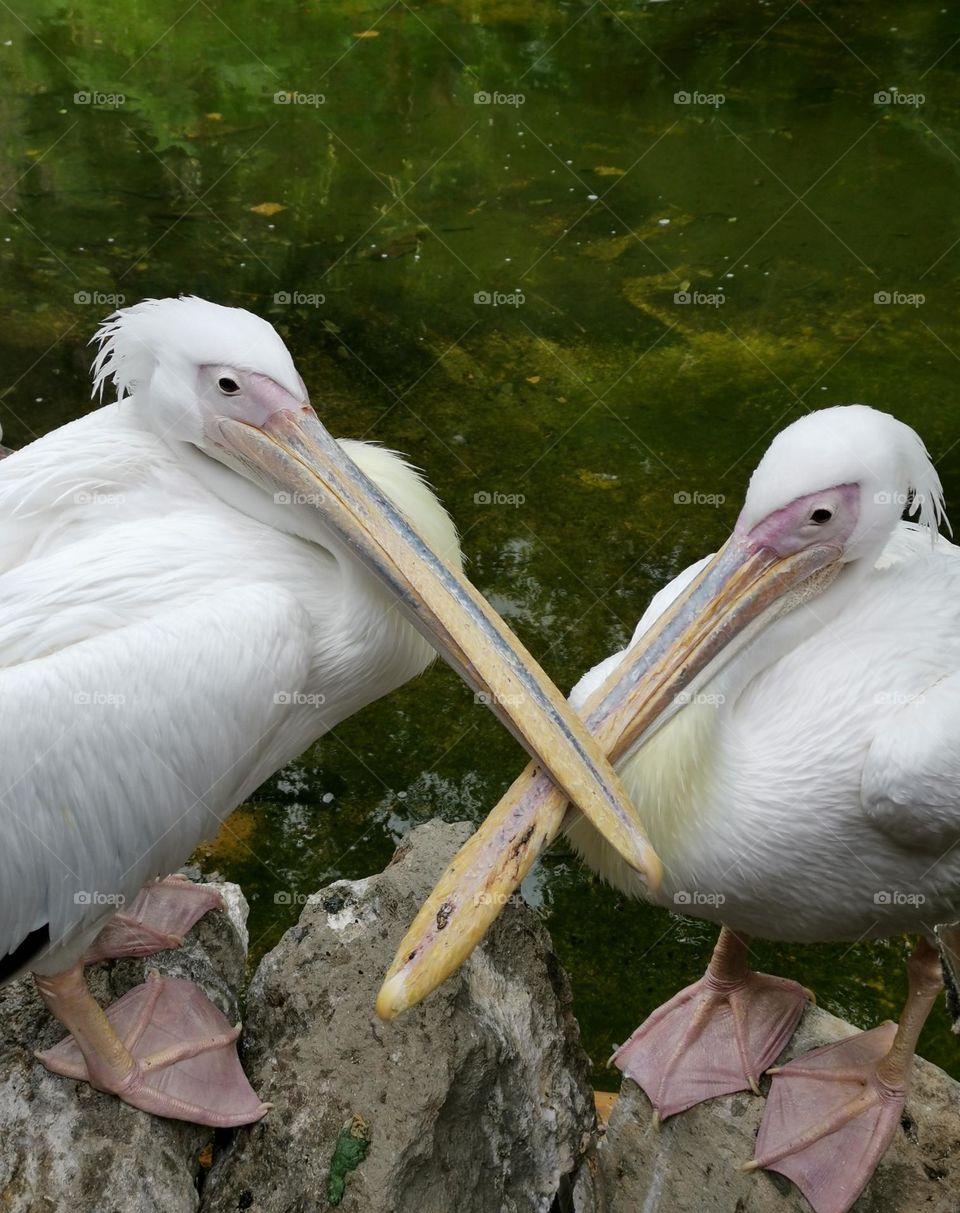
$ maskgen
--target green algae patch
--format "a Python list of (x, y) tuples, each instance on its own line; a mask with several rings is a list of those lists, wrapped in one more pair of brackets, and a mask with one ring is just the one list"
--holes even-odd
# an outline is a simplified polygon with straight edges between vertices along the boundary
[(334, 1207), (338, 1206), (344, 1196), (348, 1174), (359, 1166), (366, 1157), (369, 1147), (369, 1127), (361, 1116), (355, 1115), (348, 1126), (344, 1127), (338, 1136), (331, 1162), (327, 1188), (327, 1196), (329, 1204)]

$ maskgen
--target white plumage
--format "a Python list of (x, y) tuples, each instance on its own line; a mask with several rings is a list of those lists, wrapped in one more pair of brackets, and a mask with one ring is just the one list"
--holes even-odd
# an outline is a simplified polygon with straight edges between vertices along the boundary
[[(657, 903), (768, 938), (808, 941), (883, 937), (949, 920), (960, 914), (960, 854), (951, 853), (960, 829), (960, 549), (915, 524), (901, 523), (854, 600), (844, 604), (814, 602), (807, 620), (813, 634), (774, 659), (764, 646), (710, 681), (647, 744), (624, 762), (619, 771), (665, 868)], [(628, 893), (646, 893), (582, 818), (569, 829), (571, 840), (590, 865)], [(656, 596), (638, 626), (631, 648), (707, 561), (688, 568)], [(571, 698), (577, 705), (622, 661), (627, 649), (585, 674)]]
[[(144, 343), (164, 308), (169, 364), (237, 361), (262, 367), (294, 389), (300, 384), (283, 344), (265, 321), (231, 309), (226, 330), (215, 327), (225, 310), (195, 299), (141, 305), (104, 327), (96, 388), (113, 372), (121, 399), (53, 432), (0, 462), (0, 689), (5, 721), (0, 779), (0, 957), (14, 953), (31, 932), (49, 926), (51, 947), (33, 969), (55, 974), (77, 959), (122, 898), (129, 902), (146, 881), (176, 869), (262, 781), (348, 715), (422, 671), (435, 654), (372, 575), (330, 540), (311, 505), (271, 497), (181, 439), (200, 439), (196, 410), (175, 407), (176, 389), (143, 388), (157, 353)], [(453, 523), (417, 473), (394, 452), (347, 440), (341, 445), (452, 565), (461, 567)]]
[[(30, 931), (48, 924), (55, 947), (35, 968), (55, 973), (77, 958), (115, 907), (95, 897), (132, 897), (147, 879), (168, 874), (262, 781), (336, 723), (423, 670), (435, 652), (395, 608), (386, 591), (356, 563), (287, 532), (295, 505), (276, 504), (253, 486), (198, 455), (193, 468), (146, 424), (133, 399), (105, 406), (43, 438), (0, 463), (0, 693), (6, 711), (0, 804), (5, 844), (0, 850), (0, 957), (13, 951)], [(342, 445), (448, 558), (459, 564), (459, 544), (448, 516), (414, 471), (395, 454), (360, 442)], [(323, 532), (303, 506), (298, 523)], [(230, 485), (232, 502), (217, 493), (217, 484)]]
[[(619, 764), (620, 773), (665, 868), (655, 901), (762, 937), (807, 941), (881, 937), (952, 920), (960, 909), (960, 751), (960, 549), (934, 533), (942, 515), (939, 480), (915, 434), (898, 421), (853, 405), (812, 414), (779, 435), (755, 472), (737, 528), (752, 528), (799, 496), (841, 484), (860, 483), (860, 515), (845, 548), (845, 568), (831, 587), (761, 633), (690, 694), (686, 703), (645, 744)], [(629, 647), (585, 674), (570, 698), (582, 705), (708, 562), (709, 557), (690, 566), (654, 597)], [(628, 870), (582, 818), (570, 828), (570, 838), (589, 864), (627, 892), (643, 893)], [(896, 521), (909, 501), (922, 523)]]

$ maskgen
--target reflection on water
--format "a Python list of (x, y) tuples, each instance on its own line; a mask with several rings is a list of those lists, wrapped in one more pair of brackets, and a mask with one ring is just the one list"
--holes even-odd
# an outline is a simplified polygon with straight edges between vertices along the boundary
[[(472, 575), (563, 687), (626, 639), (652, 592), (729, 530), (749, 473), (770, 434), (809, 407), (858, 400), (889, 408), (919, 429), (938, 462), (950, 501), (960, 501), (957, 409), (956, 206), (960, 124), (958, 77), (960, 14), (939, 4), (850, 3), (818, 16), (810, 6), (755, 5), (745, 12), (719, 3), (534, 4), (529, 0), (450, 0), (429, 6), (334, 3), (273, 7), (244, 2), (183, 6), (107, 0), (82, 12), (60, 0), (33, 0), (28, 17), (0, 10), (4, 158), (0, 161), (3, 371), (0, 420), (15, 445), (85, 410), (89, 335), (114, 300), (190, 291), (260, 311), (281, 329), (331, 429), (404, 449), (423, 467), (460, 524)], [(433, 815), (479, 820), (524, 762), (519, 750), (446, 669), (437, 669), (344, 725), (240, 810), (199, 862), (244, 883), (258, 955), (297, 917), (297, 896), (326, 880), (379, 869), (403, 831)], [(544, 865), (536, 888), (574, 985), (578, 1012), (603, 1085), (615, 1081), (601, 1063), (649, 1009), (703, 969), (714, 931), (625, 901), (597, 885), (559, 848)], [(902, 995), (902, 941), (851, 948), (757, 948), (764, 966), (812, 985), (823, 1004), (865, 1025), (894, 1013)], [(924, 1035), (925, 1053), (960, 1073), (942, 1012)]]

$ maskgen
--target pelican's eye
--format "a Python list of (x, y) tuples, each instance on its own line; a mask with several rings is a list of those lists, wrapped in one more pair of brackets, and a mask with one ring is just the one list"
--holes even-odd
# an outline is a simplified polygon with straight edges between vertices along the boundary
[(239, 384), (233, 379), (227, 376), (223, 376), (218, 379), (217, 384), (220, 391), (225, 395), (231, 396), (239, 393), (240, 389)]
[(810, 520), (813, 524), (821, 525), (828, 522), (832, 519), (833, 515), (831, 510), (824, 508), (818, 508), (811, 513)]

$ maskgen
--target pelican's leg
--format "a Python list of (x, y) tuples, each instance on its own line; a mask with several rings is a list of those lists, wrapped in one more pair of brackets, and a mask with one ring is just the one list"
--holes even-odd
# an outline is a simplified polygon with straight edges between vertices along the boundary
[(106, 959), (126, 957), (144, 957), (158, 951), (179, 947), (187, 933), (201, 917), (211, 910), (224, 908), (222, 897), (213, 886), (194, 883), (183, 875), (174, 875), (146, 884), (133, 901), (115, 914), (95, 939), (84, 957), (84, 963), (89, 964)]
[(621, 1071), (644, 1088), (659, 1120), (685, 1110), (706, 1099), (747, 1089), (759, 1094), (758, 1078), (788, 1043), (812, 994), (795, 982), (754, 972), (748, 967), (746, 938), (723, 926), (705, 976), (652, 1013), (612, 1058)]
[(943, 984), (939, 953), (923, 939), (908, 961), (909, 994), (898, 1025), (889, 1023), (813, 1051), (771, 1071), (774, 1077), (757, 1141), (755, 1157), (745, 1169), (769, 1168), (787, 1176), (800, 1188), (817, 1213), (846, 1213), (860, 1195), (888, 1146), (900, 1120), (910, 1080), (916, 1041)]
[(230, 1127), (258, 1121), (269, 1108), (260, 1102), (243, 1073), (235, 1045), (241, 1027), (232, 1025), (195, 984), (150, 972), (146, 983), (132, 990), (104, 1011), (90, 994), (84, 979), (82, 962), (65, 972), (51, 977), (35, 975), (36, 984), (48, 1009), (72, 1033), (62, 1043), (36, 1056), (52, 1072), (72, 1079), (89, 1081), (96, 1088), (114, 1094), (127, 1103), (148, 1113), (218, 1127)]

